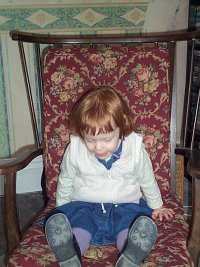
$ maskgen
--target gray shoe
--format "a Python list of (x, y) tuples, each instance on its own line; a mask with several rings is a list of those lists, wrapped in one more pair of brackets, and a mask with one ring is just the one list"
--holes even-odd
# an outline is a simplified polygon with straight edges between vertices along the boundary
[(67, 218), (64, 214), (60, 213), (57, 213), (48, 218), (48, 219), (45, 226), (45, 232), (48, 244), (51, 248), (54, 253), (56, 258), (61, 266), (64, 267), (81, 267), (81, 264), (78, 255), (74, 246), (73, 235), (70, 224)]
[(151, 218), (144, 216), (139, 216), (134, 222), (129, 231), (126, 245), (115, 266), (116, 267), (139, 267), (142, 262), (149, 254), (156, 240), (157, 236), (157, 227), (156, 225)]

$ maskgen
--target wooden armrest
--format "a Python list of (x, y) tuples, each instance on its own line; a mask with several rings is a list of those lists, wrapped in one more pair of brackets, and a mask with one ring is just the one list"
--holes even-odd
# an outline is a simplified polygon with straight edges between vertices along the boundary
[(9, 173), (16, 172), (24, 168), (36, 157), (42, 154), (42, 148), (36, 148), (35, 145), (29, 145), (20, 149), (14, 154), (11, 157), (7, 158), (0, 159), (0, 175), (5, 175)]
[(192, 150), (190, 154), (190, 155), (187, 166), (187, 170), (190, 176), (192, 176), (192, 218), (191, 229), (189, 238), (188, 243), (188, 248), (193, 258), (194, 264), (194, 266), (198, 266), (198, 260), (200, 253), (200, 226), (199, 228), (200, 222), (200, 200), (199, 196), (200, 188), (200, 151), (196, 150)]
[(4, 175), (4, 211), (5, 229), (7, 242), (7, 246), (8, 254), (12, 252), (12, 250), (16, 247), (19, 242), (21, 238), (21, 233), (19, 225), (18, 215), (16, 203), (16, 172), (24, 168), (36, 157), (42, 154), (42, 148), (36, 148), (35, 145), (29, 145), (24, 147), (19, 150), (9, 158), (0, 159), (0, 175)]
[(182, 155), (186, 158), (189, 158), (191, 154), (192, 150), (189, 148), (178, 146), (175, 148), (175, 154), (178, 155)]
[(196, 179), (200, 179), (200, 151), (198, 150), (193, 150), (190, 155), (187, 167), (188, 174)]

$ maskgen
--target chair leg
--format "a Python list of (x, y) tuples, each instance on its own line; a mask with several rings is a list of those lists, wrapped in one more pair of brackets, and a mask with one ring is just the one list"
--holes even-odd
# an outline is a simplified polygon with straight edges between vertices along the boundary
[(200, 200), (199, 196), (200, 188), (200, 179), (194, 178), (192, 178), (192, 193), (193, 197), (192, 210), (192, 221), (190, 237), (188, 241), (188, 249), (192, 257), (194, 264), (195, 267), (198, 267), (198, 263), (200, 254)]

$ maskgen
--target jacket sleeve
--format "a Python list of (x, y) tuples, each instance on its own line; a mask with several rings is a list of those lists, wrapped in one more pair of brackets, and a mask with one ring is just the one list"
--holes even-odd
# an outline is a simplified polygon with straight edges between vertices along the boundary
[(56, 206), (60, 206), (67, 203), (71, 201), (71, 197), (73, 189), (73, 179), (75, 175), (75, 168), (72, 162), (72, 146), (73, 145), (69, 144), (64, 154), (63, 159), (61, 165), (61, 170), (58, 179), (57, 189), (56, 196)]
[(139, 155), (138, 168), (139, 176), (139, 180), (140, 186), (149, 207), (153, 209), (160, 208), (163, 204), (161, 193), (154, 175), (151, 161), (148, 154), (145, 149), (144, 145), (142, 142)]

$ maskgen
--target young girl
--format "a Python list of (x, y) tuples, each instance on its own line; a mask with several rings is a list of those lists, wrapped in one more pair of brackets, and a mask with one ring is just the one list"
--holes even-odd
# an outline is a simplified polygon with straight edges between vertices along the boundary
[(132, 119), (129, 108), (118, 93), (110, 87), (101, 87), (92, 90), (80, 99), (72, 111), (70, 120), (71, 124), (71, 132), (70, 143), (65, 152), (61, 166), (61, 170), (58, 181), (56, 200), (56, 208), (46, 221), (45, 230), (47, 240), (61, 266), (72, 267), (81, 266), (80, 256), (87, 250), (90, 244), (99, 245), (106, 245), (115, 243), (121, 254), (116, 264), (117, 267), (132, 267), (139, 266), (148, 255), (157, 238), (157, 228), (153, 220), (160, 219), (160, 220), (173, 218), (173, 211), (163, 207), (161, 195), (153, 173), (151, 162), (142, 142), (142, 137), (134, 132)]

